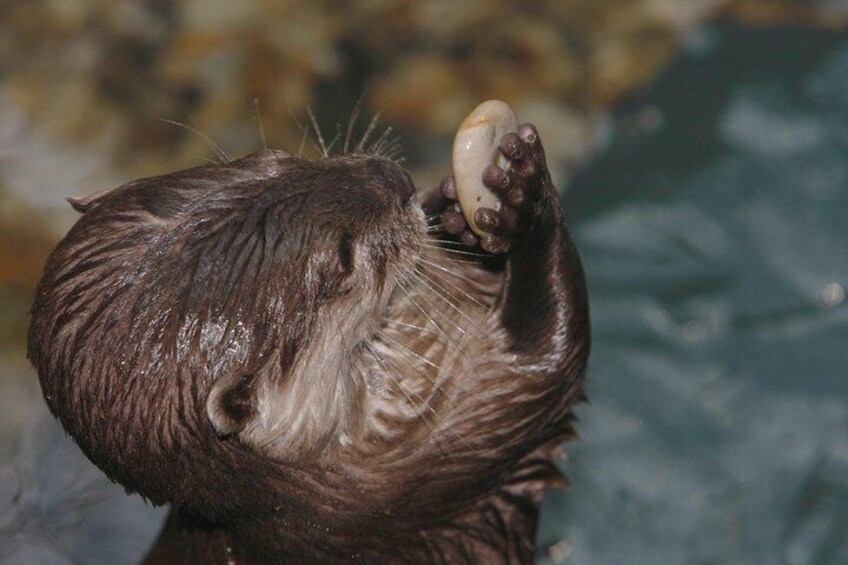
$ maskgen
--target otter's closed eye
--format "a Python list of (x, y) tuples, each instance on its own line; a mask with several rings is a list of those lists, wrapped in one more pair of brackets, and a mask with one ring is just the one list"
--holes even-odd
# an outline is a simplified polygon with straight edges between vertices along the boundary
[(354, 262), (354, 247), (353, 238), (349, 233), (345, 233), (340, 239), (338, 249), (338, 262), (339, 274), (343, 276), (349, 276), (353, 270)]
[(323, 302), (346, 295), (352, 290), (352, 286), (344, 281), (352, 274), (354, 269), (355, 251), (354, 239), (352, 235), (345, 232), (338, 241), (338, 246), (336, 252), (335, 265), (329, 265), (329, 269), (326, 276), (322, 281), (320, 290), (318, 294), (320, 301)]

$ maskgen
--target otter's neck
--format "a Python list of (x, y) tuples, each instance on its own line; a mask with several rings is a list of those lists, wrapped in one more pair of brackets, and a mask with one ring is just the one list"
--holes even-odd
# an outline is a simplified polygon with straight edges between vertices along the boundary
[(223, 564), (238, 563), (234, 554), (232, 539), (226, 531), (207, 522), (172, 510), (159, 536), (150, 552), (141, 565), (156, 565), (184, 563), (196, 563)]

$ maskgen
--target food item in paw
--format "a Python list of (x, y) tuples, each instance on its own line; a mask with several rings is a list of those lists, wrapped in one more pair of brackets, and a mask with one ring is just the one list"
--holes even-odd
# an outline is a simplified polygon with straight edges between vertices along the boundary
[(508, 104), (499, 100), (489, 100), (480, 104), (467, 116), (458, 129), (454, 142), (452, 156), (453, 173), (460, 208), (471, 230), (479, 235), (484, 234), (475, 223), (475, 213), (481, 207), (501, 210), (501, 201), (483, 184), (482, 177), (483, 172), (489, 165), (496, 164), (505, 169), (508, 165), (506, 159), (499, 152), (498, 145), (503, 136), (508, 133), (517, 131), (518, 121), (516, 114)]

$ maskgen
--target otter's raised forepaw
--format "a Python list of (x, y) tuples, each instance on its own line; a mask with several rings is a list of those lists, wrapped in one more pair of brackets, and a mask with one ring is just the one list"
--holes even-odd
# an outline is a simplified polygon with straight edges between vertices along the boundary
[[(442, 225), (445, 231), (456, 236), (465, 245), (471, 247), (476, 246), (479, 242), (478, 236), (471, 231), (466, 220), (461, 211), (457, 202), (450, 206), (442, 213), (441, 217)], [(454, 179), (451, 175), (442, 179), (440, 186), (440, 190), (443, 197), (452, 201), (457, 201), (457, 191)]]
[[(457, 204), (449, 208), (442, 214), (442, 224), (446, 231), (459, 237), (460, 241), (469, 246), (479, 245), (485, 250), (496, 255), (508, 252), (522, 232), (531, 226), (539, 209), (538, 205), (544, 192), (553, 190), (546, 164), (543, 146), (535, 126), (528, 123), (520, 126), (517, 133), (506, 134), (499, 143), (499, 149), (508, 163), (505, 169), (492, 164), (483, 171), (482, 182), (497, 196), (501, 203), (500, 209), (480, 208), (475, 212), (474, 220), (483, 234), (479, 237), (471, 231)], [(446, 177), (439, 186), (445, 199), (457, 200), (456, 187), (452, 177)]]

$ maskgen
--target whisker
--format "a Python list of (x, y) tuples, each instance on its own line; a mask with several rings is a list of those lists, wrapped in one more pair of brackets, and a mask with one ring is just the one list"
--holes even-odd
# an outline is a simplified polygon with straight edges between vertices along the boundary
[(259, 98), (255, 96), (254, 100), (254, 105), (255, 117), (257, 121), (260, 139), (264, 150), (268, 149), (263, 120), (262, 119), (259, 103)]
[[(429, 403), (438, 393), (442, 392), (441, 385), (448, 376), (442, 374), (441, 368), (430, 360), (413, 350), (384, 332), (378, 332), (378, 337), (384, 340), (392, 341), (397, 347), (392, 347), (392, 351), (400, 355), (407, 366), (432, 387), (431, 392), (427, 397)], [(411, 361), (410, 357), (416, 359), (423, 361), (436, 369), (435, 375), (431, 375), (420, 367)], [(453, 401), (447, 397), (445, 399), (449, 404), (453, 405)], [(387, 360), (400, 369), (392, 360), (387, 358)], [(457, 388), (462, 389), (461, 385), (457, 384)], [(387, 347), (392, 344), (384, 343)]]
[[(441, 298), (453, 309), (472, 324), (476, 328), (482, 332), (482, 329), (475, 320), (471, 318), (468, 314), (447, 297), (452, 297), (450, 293), (419, 271), (414, 272), (419, 281), (432, 290), (435, 294)], [(463, 331), (464, 335), (467, 332)]]
[[(439, 416), (431, 404), (433, 397), (439, 392), (436, 388), (428, 397), (426, 407), (433, 415), (436, 424), (440, 424), (439, 420)], [(418, 412), (422, 419), (431, 431), (431, 437), (435, 443), (444, 454), (443, 447), (436, 439), (435, 430), (427, 421), (423, 413)], [(443, 429), (453, 435), (469, 449), (473, 449), (471, 445), (459, 434), (453, 428), (447, 427)], [(410, 404), (415, 405), (405, 391), (402, 386), (398, 385), (398, 388)], [(386, 370), (385, 365), (379, 361), (379, 355), (369, 344), (369, 347), (375, 355), (382, 367)], [(392, 364), (395, 368), (399, 370), (399, 368), (392, 359), (385, 358), (384, 360)], [(420, 401), (424, 402), (423, 398), (418, 394), (413, 391), (413, 393)]]
[(411, 349), (401, 342), (393, 338), (384, 332), (378, 330), (377, 334), (383, 338), (391, 341), (410, 354), (421, 361), (430, 366), (440, 372), (441, 367), (433, 362), (422, 355)]
[(375, 141), (369, 146), (369, 151), (380, 154), (379, 153), (382, 147), (386, 136), (388, 131), (390, 131), (390, 127), (386, 127), (381, 133)]
[[(468, 334), (467, 330), (455, 321), (449, 316), (447, 316), (445, 311), (438, 307), (438, 305), (427, 299), (423, 294), (418, 297), (429, 307), (435, 312), (444, 315), (445, 319), (458, 331), (464, 336)], [(442, 298), (437, 292), (425, 284), (425, 288)], [(445, 334), (445, 336), (448, 340), (453, 341), (453, 337)], [(463, 347), (459, 349), (462, 351)]]
[(339, 140), (341, 136), (341, 132), (339, 130), (329, 144), (327, 148), (328, 153), (332, 152), (333, 148), (335, 145)]
[(405, 397), (410, 406), (415, 409), (416, 416), (419, 416), (431, 432), (435, 434), (435, 427), (427, 419), (421, 409), (425, 409), (431, 412), (436, 420), (438, 420), (438, 414), (430, 403), (433, 395), (430, 395), (428, 399), (424, 399), (421, 395), (413, 391), (409, 391), (420, 401), (417, 403), (412, 399), (402, 385), (402, 379), (396, 374), (388, 369), (385, 363), (389, 363), (399, 372), (399, 367), (390, 359), (382, 357), (373, 345), (367, 344), (367, 348), (371, 353), (377, 362), (383, 369), (385, 375), (394, 378), (397, 390)]
[(164, 118), (160, 118), (160, 121), (182, 128), (195, 134), (202, 138), (215, 153), (221, 161), (222, 164), (233, 160), (231, 155), (216, 141), (211, 137), (207, 135), (194, 126), (187, 125), (177, 121)]
[(376, 128), (378, 123), (381, 116), (381, 112), (377, 112), (372, 118), (357, 146), (356, 151), (360, 152), (364, 152), (367, 144), (371, 135)]
[(429, 280), (433, 281), (432, 277), (438, 277), (438, 280), (452, 287), (461, 293), (466, 298), (482, 309), (488, 312), (489, 308), (472, 295), (457, 285), (446, 279), (436, 273), (426, 273), (416, 267), (416, 271), (423, 276), (427, 277)]
[[(219, 142), (212, 136), (209, 136), (222, 153), (226, 161), (230, 161), (234, 160), (232, 154)], [(198, 133), (201, 129), (197, 122), (192, 114), (187, 114), (191, 125)]]
[(418, 261), (425, 264), (441, 270), (450, 275), (465, 281), (475, 286), (479, 283), (465, 276), (455, 272), (445, 267), (434, 262), (429, 261), (419, 256)]
[[(439, 257), (443, 260), (452, 264), (461, 265), (469, 265), (480, 266), (480, 259), (463, 259), (456, 257), (442, 255)], [(436, 251), (429, 249), (424, 249), (423, 252), (425, 254), (429, 257), (433, 257)]]
[(448, 239), (437, 238), (429, 237), (425, 237), (424, 240), (426, 241), (440, 244), (442, 246), (451, 246), (457, 248), (460, 250), (467, 250), (468, 246), (460, 241), (456, 241)]
[(295, 115), (290, 106), (288, 99), (284, 95), (283, 100), (286, 106), (286, 112), (301, 132), (303, 132), (303, 136), (300, 141), (300, 147), (297, 153), (297, 157), (303, 157), (303, 148), (307, 139), (309, 139), (309, 143), (315, 151), (317, 153), (321, 153), (321, 150), (309, 136), (309, 129), (311, 125), (305, 127)]
[(310, 143), (317, 153), (321, 151), (311, 138), (308, 137), (308, 133), (311, 125), (304, 126), (294, 113), (290, 107), (287, 98), (283, 97), (287, 113), (298, 128), (303, 134), (298, 152), (299, 157), (303, 157), (303, 149), (308, 138)]
[(311, 122), (315, 130), (321, 150), (323, 154), (323, 158), (328, 158), (329, 156), (327, 147), (323, 138), (323, 136), (314, 113), (310, 106), (307, 110)]
[(418, 244), (429, 249), (434, 249), (448, 253), (464, 256), (476, 257), (483, 258), (491, 257), (491, 255), (454, 249), (446, 248), (439, 245), (435, 245), (424, 243)]
[[(390, 373), (386, 375), (395, 378), (395, 382), (401, 390), (406, 390), (400, 384), (405, 380), (401, 377), (402, 373), (398, 365), (394, 360), (387, 356), (380, 355), (376, 348), (379, 344), (391, 349), (394, 353), (405, 354), (404, 350), (399, 352), (390, 347), (389, 344), (378, 341), (368, 345), (372, 353), (379, 355), (381, 360), (386, 363), (389, 363), (398, 370), (397, 374)], [(408, 359), (404, 357), (408, 366), (418, 375), (422, 377), (428, 384), (433, 385), (433, 381), (415, 365), (410, 363)], [(426, 400), (417, 392), (410, 390), (410, 392), (416, 396), (422, 404), (426, 404), (434, 396), (429, 394)], [(385, 335), (379, 337), (386, 339)]]
[[(435, 321), (421, 306), (404, 287), (400, 287), (407, 295), (410, 301), (439, 331), (442, 337), (447, 340), (445, 344), (450, 344), (465, 362), (470, 363), (470, 360), (467, 354), (466, 346), (461, 340), (459, 341), (452, 336), (448, 335), (444, 328), (438, 325)], [(434, 312), (444, 315), (445, 319), (459, 332), (466, 338), (469, 334), (461, 325), (457, 323), (440, 308), (424, 296), (419, 297)], [(430, 292), (438, 294), (435, 290), (424, 285), (425, 289)], [(413, 277), (411, 270), (407, 275), (407, 279)], [(461, 384), (456, 384), (461, 391), (463, 388)], [(420, 279), (415, 278), (420, 283)]]
[(436, 323), (433, 319), (418, 303), (412, 296), (408, 290), (401, 281), (398, 281), (398, 286), (407, 297), (414, 306), (422, 313), (427, 320), (437, 328), (441, 335), (447, 339), (450, 339), (450, 337), (444, 329)]
[(434, 335), (438, 335), (438, 333), (434, 331), (429, 329), (404, 322), (394, 319), (383, 317), (383, 320), (388, 323), (392, 323), (396, 324), (412, 329), (416, 330), (420, 332)]
[(389, 142), (383, 150), (384, 156), (392, 160), (397, 161), (403, 160), (402, 155), (403, 151), (399, 137), (396, 137)]
[[(462, 443), (470, 450), (473, 449), (464, 437), (451, 427), (443, 427), (444, 431), (452, 435)], [(430, 404), (427, 405), (438, 424), (439, 417), (438, 413), (434, 410)], [(444, 447), (437, 441), (435, 437), (431, 437), (441, 451)], [(450, 405), (455, 407), (455, 404), (448, 398), (447, 400)], [(436, 391), (427, 398), (431, 399), (436, 395)], [(417, 395), (420, 399), (420, 395)]]
[[(303, 152), (305, 146), (305, 142), (307, 141), (310, 127), (311, 129), (311, 124), (304, 129), (303, 128), (303, 133), (301, 141), (299, 147), (297, 155), (302, 158)], [(314, 147), (314, 143), (313, 144)]]
[[(465, 256), (483, 258), (490, 257), (491, 255), (458, 249), (449, 248), (444, 246), (437, 240), (425, 237), (419, 242), (420, 246), (428, 249), (432, 249), (446, 253)], [(476, 263), (479, 261), (473, 261)]]
[(444, 231), (444, 226), (442, 222), (442, 216), (445, 210), (444, 211), (424, 216), (428, 228), (438, 228)]
[(352, 139), (354, 129), (361, 111), (363, 98), (365, 93), (363, 92), (357, 100), (351, 113), (348, 120), (348, 125), (345, 137), (343, 149), (343, 154), (349, 154), (350, 146)]
[(378, 138), (370, 149), (374, 153), (380, 155), (384, 155), (385, 147), (392, 142), (390, 137), (394, 129), (388, 125)]

